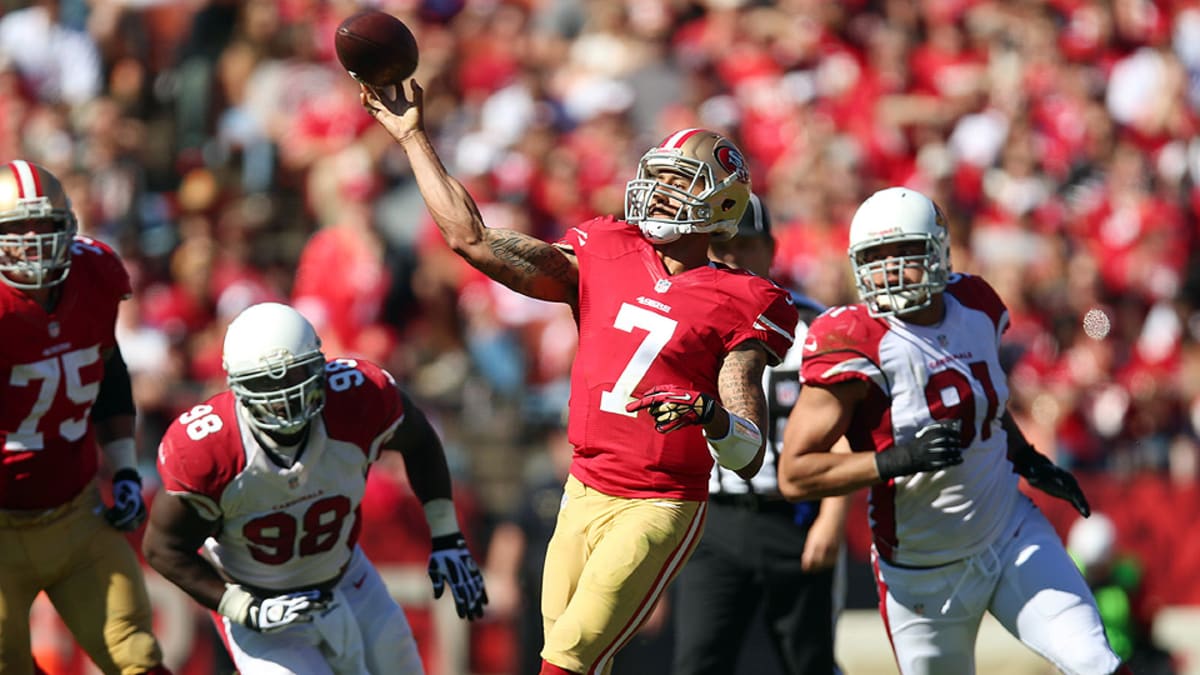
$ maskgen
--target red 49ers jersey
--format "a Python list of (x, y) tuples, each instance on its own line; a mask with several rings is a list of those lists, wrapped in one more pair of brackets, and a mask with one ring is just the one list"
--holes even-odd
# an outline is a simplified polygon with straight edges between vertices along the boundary
[(0, 282), (0, 414), (0, 510), (37, 510), (55, 507), (72, 499), (91, 481), (97, 471), (98, 451), (89, 417), (103, 377), (103, 354), (116, 344), (114, 330), (119, 302), (131, 294), (129, 277), (117, 255), (107, 245), (86, 237), (76, 237), (72, 247), (72, 261), (68, 277), (62, 282), (60, 299), (53, 312), (48, 312), (21, 291)]
[(788, 292), (763, 278), (715, 264), (669, 276), (656, 251), (635, 226), (604, 216), (570, 229), (559, 244), (573, 249), (579, 263), (579, 349), (573, 366), (568, 435), (575, 449), (571, 473), (591, 487), (613, 496), (706, 499), (708, 476), (713, 462), (700, 426), (687, 426), (666, 434), (658, 433), (648, 412), (626, 413), (626, 404), (654, 386), (672, 384), (718, 396), (717, 378), (726, 353), (743, 342), (756, 339), (765, 345), (772, 363), (778, 363), (791, 345), (798, 316)]
[(1004, 527), (1018, 499), (1017, 478), (1007, 457), (1007, 436), (1000, 423), (1009, 398), (1006, 378), (999, 361), (999, 339), (1008, 326), (1008, 311), (994, 290), (980, 277), (953, 274), (945, 291), (946, 317), (936, 326), (920, 326), (895, 319), (871, 318), (863, 304), (833, 308), (818, 317), (809, 330), (803, 348), (802, 378), (805, 384), (827, 385), (858, 378), (869, 384), (867, 398), (858, 404), (846, 434), (853, 450), (881, 452), (913, 440), (918, 430), (937, 420), (960, 420), (964, 463), (945, 470), (898, 477), (870, 490), (870, 519), (876, 547), (885, 559), (907, 565), (937, 565), (970, 556), (992, 541)]
[(337, 359), (327, 362), (326, 407), (312, 422), (305, 448), (294, 466), (285, 469), (272, 462), (253, 434), (232, 392), (224, 391), (181, 415), (168, 428), (158, 450), (158, 467), (164, 489), (185, 499), (209, 520), (222, 520), (221, 532), (204, 543), (205, 557), (234, 580), (257, 587), (280, 590), (317, 584), (335, 578), (347, 563), (358, 538), (361, 502), (370, 465), (378, 458), (381, 446), (404, 419), (403, 401), (390, 374), (375, 364), (363, 360)]

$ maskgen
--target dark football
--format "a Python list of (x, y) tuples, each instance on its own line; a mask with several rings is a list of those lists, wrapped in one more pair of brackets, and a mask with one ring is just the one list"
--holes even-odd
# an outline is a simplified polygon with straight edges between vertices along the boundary
[(388, 13), (376, 10), (365, 10), (348, 17), (338, 26), (335, 37), (335, 48), (339, 61), (350, 74), (360, 80), (374, 86), (383, 86), (400, 83), (412, 75), (416, 68), (418, 60), (418, 48), (413, 34), (403, 22)]

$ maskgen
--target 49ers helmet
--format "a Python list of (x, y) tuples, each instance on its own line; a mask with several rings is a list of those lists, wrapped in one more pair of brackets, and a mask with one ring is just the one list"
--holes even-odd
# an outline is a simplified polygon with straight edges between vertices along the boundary
[[(77, 230), (77, 220), (61, 182), (45, 168), (24, 160), (12, 160), (0, 169), (0, 279), (11, 286), (23, 289), (45, 288), (61, 283), (68, 275), (71, 262), (71, 245)], [(53, 225), (53, 231), (38, 233), (31, 227), (32, 221), (50, 221)]]
[(311, 324), (292, 307), (278, 303), (260, 303), (246, 308), (230, 324), (226, 332), (223, 348), (223, 363), (229, 386), (240, 405), (249, 413), (249, 421), (259, 429), (290, 434), (302, 430), (307, 423), (321, 412), (325, 404), (325, 358), (321, 350), (321, 342)]
[[(951, 271), (947, 220), (941, 210), (931, 199), (916, 191), (901, 187), (893, 187), (876, 192), (861, 204), (851, 221), (848, 251), (860, 297), (873, 317), (900, 315), (920, 310), (930, 305), (935, 294), (944, 291)], [(873, 259), (865, 254), (874, 247), (899, 242), (921, 242), (924, 248), (920, 254)], [(903, 273), (905, 268), (920, 267), (923, 271), (922, 280), (916, 283), (906, 282)], [(893, 283), (887, 276), (898, 272), (899, 280)]]
[[(738, 223), (749, 201), (751, 186), (749, 173), (742, 153), (731, 140), (712, 131), (692, 128), (678, 131), (644, 154), (640, 160), (636, 178), (626, 183), (625, 220), (638, 226), (646, 238), (655, 243), (671, 242), (686, 234), (711, 233), (719, 240), (727, 240), (736, 235)], [(654, 206), (665, 199), (681, 204), (679, 210), (671, 216), (651, 215)], [(666, 171), (681, 175), (690, 182), (687, 190), (659, 181), (660, 173)]]

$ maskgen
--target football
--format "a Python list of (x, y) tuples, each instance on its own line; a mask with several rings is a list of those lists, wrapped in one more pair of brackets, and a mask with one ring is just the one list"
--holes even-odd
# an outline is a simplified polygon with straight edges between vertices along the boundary
[(334, 45), (337, 56), (343, 67), (356, 79), (374, 86), (385, 86), (399, 83), (413, 74), (418, 64), (418, 50), (415, 38), (409, 28), (401, 21), (388, 13), (376, 10), (364, 10), (348, 17), (337, 27)]

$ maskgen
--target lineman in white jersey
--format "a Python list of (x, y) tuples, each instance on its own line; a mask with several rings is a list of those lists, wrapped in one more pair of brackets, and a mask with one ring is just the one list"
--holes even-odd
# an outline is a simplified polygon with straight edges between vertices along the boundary
[(290, 306), (268, 302), (245, 309), (228, 327), (223, 355), (230, 388), (184, 413), (169, 427), (159, 447), (158, 466), (165, 490), (155, 498), (143, 547), (149, 565), (221, 617), (218, 626), (240, 672), (270, 675), (356, 673), (418, 675), (424, 671), (404, 612), (390, 596), (381, 577), (356, 543), (361, 524), (359, 510), (370, 465), (385, 451), (402, 452), (411, 487), (424, 506), (433, 541), (429, 571), (436, 598), (449, 586), (460, 616), (470, 619), (480, 617), (487, 600), (480, 574), (460, 532), (451, 498), (451, 483), (441, 443), (428, 422), (383, 368), (362, 360), (325, 359), (312, 326)]
[[(762, 468), (748, 480), (715, 464), (711, 472), (708, 518), (701, 541), (676, 581), (673, 614), (675, 624), (674, 675), (728, 675), (741, 665), (762, 673), (811, 674), (828, 675), (835, 672), (833, 630), (845, 565), (839, 565), (848, 500), (843, 495), (797, 504), (786, 502), (779, 490), (776, 468), (783, 436), (782, 430), (799, 390), (798, 378), (806, 323), (825, 308), (795, 291), (791, 298), (801, 315), (794, 344), (781, 363), (764, 371), (763, 382), (768, 408), (768, 440)], [(757, 195), (752, 195), (733, 240), (710, 243), (711, 257), (734, 268), (768, 277), (775, 250), (769, 213)], [(774, 649), (750, 653), (751, 630), (761, 630)]]
[[(947, 225), (940, 209), (924, 195), (901, 187), (876, 192), (860, 206), (851, 223), (849, 252), (862, 304), (833, 308), (814, 321), (805, 340), (801, 393), (786, 426), (779, 468), (782, 492), (791, 500), (806, 500), (870, 487), (870, 520), (881, 613), (903, 675), (961, 675), (974, 673), (974, 644), (983, 613), (990, 612), (1011, 633), (1067, 674), (1104, 675), (1128, 671), (1109, 647), (1093, 597), (1049, 522), (1017, 487), (1021, 475), (1034, 487), (1071, 502), (1086, 518), (1090, 507), (1073, 477), (1034, 450), (1007, 412), (1008, 387), (998, 356), (1001, 336), (1008, 327), (1008, 310), (992, 288), (979, 277), (951, 273)], [(829, 452), (835, 441), (846, 435), (854, 452), (848, 455)]]

